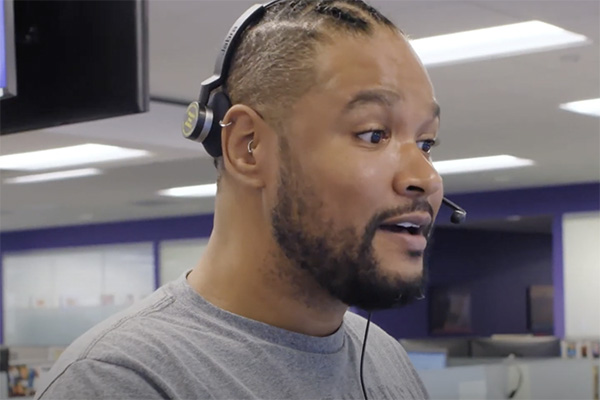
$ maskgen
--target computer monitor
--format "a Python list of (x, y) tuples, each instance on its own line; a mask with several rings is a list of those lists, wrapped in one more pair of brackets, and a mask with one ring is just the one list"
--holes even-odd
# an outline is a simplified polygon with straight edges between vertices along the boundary
[(89, 0), (83, 1), (61, 0), (44, 1), (34, 0), (20, 0), (12, 2), (3, 1), (5, 11), (9, 9), (6, 4), (13, 4), (14, 19), (5, 14), (6, 22), (14, 21), (14, 37), (16, 64), (16, 96), (1, 99), (0, 116), (0, 134), (10, 134), (56, 126), (147, 111), (149, 107), (147, 9), (146, 0)]
[(434, 351), (438, 351), (442, 350), (445, 351), (448, 357), (456, 357), (461, 358), (470, 357), (470, 351), (469, 338), (433, 338), (429, 339), (401, 339), (400, 342), (407, 352)]
[(414, 367), (418, 370), (422, 370), (443, 369), (447, 367), (447, 355), (445, 351), (433, 351), (435, 350), (428, 351), (422, 350), (424, 351), (412, 351), (407, 353)]
[(17, 88), (16, 77), (15, 43), (14, 26), (13, 0), (3, 0), (0, 4), (0, 100), (11, 97), (16, 95)]
[(549, 357), (560, 357), (561, 348), (559, 339), (555, 337), (525, 337), (521, 338), (500, 339), (496, 338), (479, 338), (471, 340), (471, 351), (472, 357), (507, 357), (511, 355), (518, 357), (540, 358)]
[(6, 372), (8, 371), (9, 359), (9, 348), (6, 346), (0, 345), (0, 372)]

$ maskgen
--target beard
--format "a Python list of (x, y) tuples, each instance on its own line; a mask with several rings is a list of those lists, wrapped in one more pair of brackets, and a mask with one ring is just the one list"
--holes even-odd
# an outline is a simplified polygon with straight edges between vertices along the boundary
[[(418, 200), (405, 207), (391, 209), (376, 213), (361, 233), (353, 226), (339, 228), (322, 216), (321, 201), (305, 179), (293, 170), (291, 159), (282, 147), (282, 166), (276, 204), (271, 212), (273, 235), (287, 262), (294, 270), (308, 276), (331, 296), (350, 306), (354, 306), (366, 310), (375, 310), (403, 306), (422, 296), (426, 278), (425, 268), (421, 275), (410, 280), (385, 275), (374, 252), (373, 240), (382, 222), (392, 216), (415, 211), (425, 211), (433, 215), (433, 211), (429, 203), (423, 200)], [(414, 261), (423, 260), (424, 253), (407, 251), (406, 256)]]

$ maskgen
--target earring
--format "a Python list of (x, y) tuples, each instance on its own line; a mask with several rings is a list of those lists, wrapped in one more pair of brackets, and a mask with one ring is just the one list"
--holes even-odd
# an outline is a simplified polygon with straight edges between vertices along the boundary
[(248, 144), (247, 149), (249, 154), (252, 154), (253, 152), (252, 146), (253, 142), (253, 139), (248, 142)]
[(225, 127), (227, 127), (233, 124), (233, 123), (231, 120), (230, 122), (226, 124), (221, 120), (220, 122), (219, 120), (219, 125), (224, 128)]

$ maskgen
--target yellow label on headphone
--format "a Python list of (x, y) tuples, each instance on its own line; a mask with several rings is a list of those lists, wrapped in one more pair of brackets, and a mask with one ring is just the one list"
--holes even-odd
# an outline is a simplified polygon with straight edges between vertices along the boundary
[(197, 122), (199, 109), (199, 106), (197, 102), (191, 102), (186, 111), (185, 120), (182, 126), (182, 131), (183, 135), (187, 137), (191, 135), (193, 132)]

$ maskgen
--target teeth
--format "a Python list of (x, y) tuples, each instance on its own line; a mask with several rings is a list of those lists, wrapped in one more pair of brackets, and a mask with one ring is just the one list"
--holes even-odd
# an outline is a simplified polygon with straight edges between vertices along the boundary
[(402, 222), (395, 225), (404, 228), (416, 228), (416, 229), (420, 228), (420, 226), (409, 222)]

